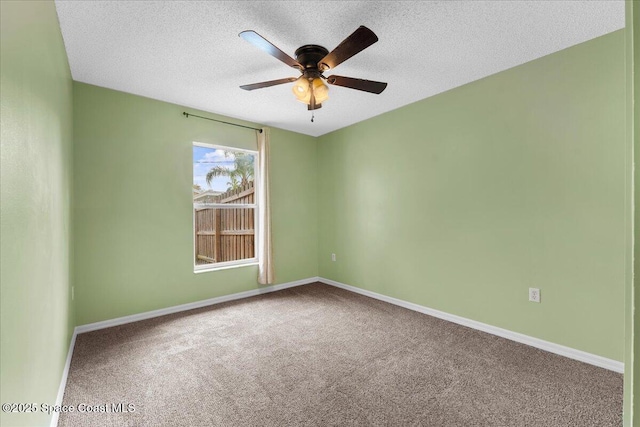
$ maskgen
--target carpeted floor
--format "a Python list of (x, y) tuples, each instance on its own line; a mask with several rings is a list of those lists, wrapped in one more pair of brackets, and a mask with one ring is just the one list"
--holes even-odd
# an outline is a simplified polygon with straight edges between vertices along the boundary
[(132, 404), (135, 412), (76, 412), (61, 414), (59, 426), (252, 426), (325, 425), (458, 426), (621, 426), (622, 375), (333, 287), (317, 283), (201, 309), (78, 335), (64, 398), (65, 405), (101, 405), (109, 411), (114, 403)]

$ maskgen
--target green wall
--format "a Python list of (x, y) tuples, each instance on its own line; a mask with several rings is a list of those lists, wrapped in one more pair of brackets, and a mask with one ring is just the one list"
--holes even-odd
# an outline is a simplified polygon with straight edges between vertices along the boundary
[[(635, 253), (640, 249), (640, 193), (640, 130), (640, 113), (637, 106), (640, 105), (640, 74), (637, 67), (640, 62), (640, 3), (627, 0), (626, 5), (626, 13), (627, 49), (626, 54), (627, 62), (626, 66), (628, 87), (627, 94), (627, 142), (635, 158), (635, 175), (633, 179), (635, 183), (634, 189), (635, 193), (635, 214), (634, 225)], [(626, 322), (626, 337), (625, 342), (627, 346), (625, 354), (626, 358), (625, 383), (625, 426), (640, 426), (640, 416), (638, 410), (640, 406), (640, 358), (636, 357), (640, 354), (640, 316), (637, 310), (640, 304), (640, 255), (634, 254), (635, 265), (633, 270), (635, 274), (632, 281), (627, 285)]]
[[(55, 403), (74, 323), (71, 299), (71, 288), (72, 108), (72, 83), (66, 55), (53, 2), (19, 2), (1, 1), (0, 5), (1, 29), (1, 157), (0, 245), (1, 261), (0, 278), (1, 378), (0, 399), (1, 403), (14, 402)], [(1, 412), (0, 422), (2, 426), (47, 425), (50, 418), (45, 414), (10, 414)]]
[[(625, 209), (625, 37), (623, 29), (318, 138), (319, 173), (319, 271), (323, 277), (620, 361), (624, 351)], [(541, 287), (542, 303), (528, 303), (528, 287)], [(337, 253), (337, 262), (331, 262), (330, 253)]]
[[(75, 196), (74, 215), (77, 321), (79, 325), (258, 288), (257, 265), (196, 274), (193, 270), (192, 192), (192, 141), (256, 149), (254, 131), (183, 116), (184, 107), (75, 82), (74, 86)], [(317, 209), (316, 194), (317, 158), (315, 138), (277, 129), (271, 129), (271, 183), (273, 240), (277, 283), (282, 283), (317, 276)], [(217, 117), (212, 114), (188, 110), (196, 114)]]
[[(633, 5), (633, 20), (632, 24), (633, 46), (633, 76), (634, 98), (632, 114), (633, 120), (633, 129), (635, 165), (635, 219), (634, 223), (635, 231), (635, 248), (640, 251), (640, 64), (640, 3), (636, 1)], [(632, 358), (633, 362), (634, 388), (633, 396), (634, 422), (636, 426), (640, 426), (640, 356), (640, 313), (637, 311), (640, 306), (640, 254), (635, 254), (634, 301), (634, 355), (637, 357)]]

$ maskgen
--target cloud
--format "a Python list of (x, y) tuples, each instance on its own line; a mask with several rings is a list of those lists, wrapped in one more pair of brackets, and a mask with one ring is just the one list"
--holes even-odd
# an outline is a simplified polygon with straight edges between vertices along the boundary
[(193, 167), (193, 171), (194, 175), (198, 175), (204, 173), (209, 170), (210, 166), (205, 164), (197, 163), (194, 162)]
[(225, 151), (221, 149), (215, 149), (215, 150), (205, 153), (203, 157), (197, 161), (200, 163), (232, 163), (235, 157), (234, 157), (233, 153), (226, 152), (228, 153), (225, 157)]
[(229, 178), (225, 176), (221, 177), (217, 177), (212, 180), (211, 187), (206, 183), (206, 173), (213, 167), (220, 166), (233, 169), (234, 160), (235, 158), (232, 152), (226, 155), (223, 149), (212, 149), (202, 147), (198, 147), (194, 149), (193, 174), (193, 183), (199, 185), (204, 189), (211, 188), (217, 191), (226, 191)]

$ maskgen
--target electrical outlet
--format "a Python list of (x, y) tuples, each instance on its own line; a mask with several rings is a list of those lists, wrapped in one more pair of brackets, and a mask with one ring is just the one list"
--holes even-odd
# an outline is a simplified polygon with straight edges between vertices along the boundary
[(71, 288), (71, 297), (72, 301), (74, 300), (75, 296), (75, 288), (73, 285)]
[(541, 297), (541, 293), (539, 288), (529, 288), (529, 301), (533, 302), (540, 303)]
[(331, 255), (331, 259), (334, 263), (336, 260), (336, 255), (337, 254), (333, 253)]

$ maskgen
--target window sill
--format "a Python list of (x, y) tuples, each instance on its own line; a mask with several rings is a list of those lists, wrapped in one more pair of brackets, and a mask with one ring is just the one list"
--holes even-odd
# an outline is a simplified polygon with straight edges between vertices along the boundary
[(194, 274), (198, 274), (203, 273), (216, 271), (236, 268), (250, 266), (258, 265), (259, 264), (257, 260), (248, 262), (230, 265), (216, 266), (194, 270)]

